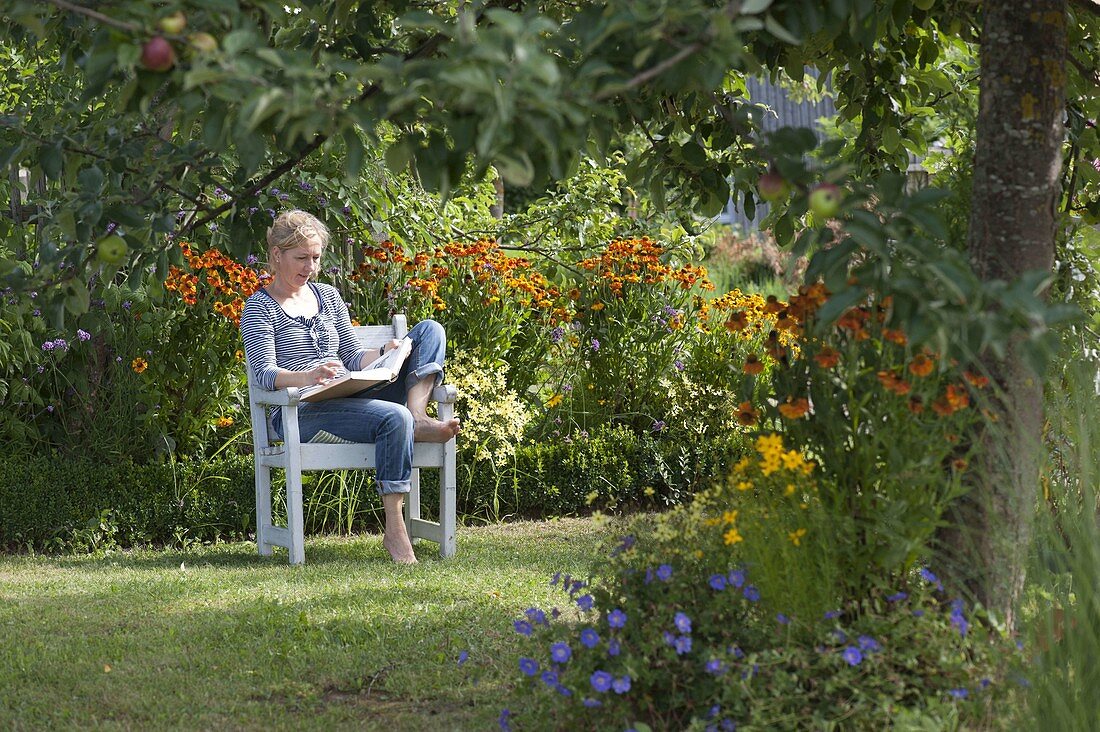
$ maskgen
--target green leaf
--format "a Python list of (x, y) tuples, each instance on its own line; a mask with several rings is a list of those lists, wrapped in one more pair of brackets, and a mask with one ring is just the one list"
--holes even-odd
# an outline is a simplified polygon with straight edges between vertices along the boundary
[(80, 171), (77, 177), (80, 188), (82, 192), (97, 195), (101, 192), (104, 181), (104, 174), (97, 166), (93, 165)]
[(344, 128), (342, 135), (346, 148), (346, 155), (344, 163), (345, 174), (352, 179), (357, 179), (362, 167), (365, 151), (359, 136), (355, 130), (351, 128)]
[(45, 143), (39, 147), (38, 154), (39, 164), (47, 178), (56, 180), (61, 177), (62, 167), (62, 144), (60, 140), (53, 143)]
[(844, 312), (862, 300), (866, 296), (862, 287), (845, 287), (829, 298), (817, 312), (817, 318), (822, 325), (827, 325), (832, 323)]
[(799, 45), (803, 42), (782, 25), (769, 13), (765, 19), (765, 28), (771, 35), (784, 42), (794, 45)]
[(235, 137), (236, 146), (240, 163), (246, 175), (250, 175), (257, 170), (264, 158), (266, 151), (266, 146), (257, 133), (247, 131), (238, 131)]
[(765, 10), (773, 4), (773, 0), (745, 0), (741, 5), (740, 10), (742, 14), (749, 15), (757, 14)]

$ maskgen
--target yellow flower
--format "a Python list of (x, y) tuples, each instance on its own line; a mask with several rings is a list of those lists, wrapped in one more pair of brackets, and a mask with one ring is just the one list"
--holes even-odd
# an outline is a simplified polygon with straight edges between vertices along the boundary
[(695, 558), (699, 559), (703, 558), (704, 554), (701, 550), (695, 550), (694, 554)]
[(724, 541), (725, 545), (732, 545), (737, 543), (743, 541), (743, 538), (736, 528), (735, 526), (726, 532), (724, 536)]
[(748, 490), (752, 488), (752, 483), (748, 481), (740, 481), (735, 485), (736, 489), (740, 491), (744, 491)]
[(723, 513), (722, 521), (729, 524), (733, 524), (737, 521), (738, 511), (736, 510), (729, 511), (728, 510)]
[(795, 491), (795, 487), (793, 483), (788, 483), (784, 490), (784, 496), (788, 496), (792, 495)]
[(654, 495), (656, 491), (652, 486), (647, 486), (643, 492), (648, 498)]
[(132, 360), (131, 364), (131, 368), (137, 373), (142, 373), (149, 367), (147, 362), (144, 358), (138, 357)]
[(217, 417), (216, 426), (220, 428), (226, 428), (232, 426), (234, 422), (233, 418), (225, 415)]
[(554, 394), (546, 403), (546, 408), (551, 409), (559, 405), (563, 400), (563, 394)]
[(598, 497), (598, 491), (594, 490), (587, 494), (586, 499), (586, 504), (590, 505), (596, 501)]
[(239, 349), (237, 349), (234, 355), (235, 359), (239, 361), (244, 359), (245, 355), (243, 350)]
[(796, 450), (791, 450), (781, 454), (781, 458), (785, 469), (793, 471), (801, 469), (804, 462), (802, 457)]
[(783, 449), (783, 444), (782, 437), (777, 434), (770, 434), (768, 435), (763, 435), (756, 440), (755, 446), (758, 452), (762, 455), (766, 456), (772, 453), (780, 453)]
[(800, 546), (800, 542), (802, 537), (807, 533), (805, 528), (800, 528), (795, 531), (789, 533), (788, 535), (790, 540), (794, 546)]

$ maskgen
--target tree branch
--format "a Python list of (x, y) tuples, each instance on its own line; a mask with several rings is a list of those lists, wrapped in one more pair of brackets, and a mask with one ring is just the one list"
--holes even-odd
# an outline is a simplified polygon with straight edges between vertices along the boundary
[(593, 97), (595, 101), (599, 102), (641, 85), (656, 77), (705, 47), (705, 42), (695, 42), (681, 49), (675, 54), (652, 67), (636, 75), (622, 85), (603, 91)]
[(1100, 3), (1096, 0), (1072, 0), (1074, 5), (1093, 14), (1100, 15)]
[(67, 11), (88, 17), (102, 24), (114, 27), (132, 33), (137, 33), (143, 29), (135, 24), (117, 20), (97, 11), (63, 0), (45, 0), (49, 3)]

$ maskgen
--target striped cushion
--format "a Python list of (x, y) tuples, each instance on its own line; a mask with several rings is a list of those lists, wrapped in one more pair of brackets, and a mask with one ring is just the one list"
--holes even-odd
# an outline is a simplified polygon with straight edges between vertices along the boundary
[(355, 444), (354, 442), (340, 437), (324, 430), (319, 430), (309, 442), (313, 444)]

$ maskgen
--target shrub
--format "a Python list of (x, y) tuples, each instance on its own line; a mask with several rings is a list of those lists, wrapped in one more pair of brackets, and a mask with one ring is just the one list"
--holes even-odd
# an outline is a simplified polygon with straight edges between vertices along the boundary
[(552, 729), (885, 729), (901, 720), (924, 729), (960, 725), (993, 728), (1005, 701), (1013, 699), (1019, 679), (1012, 665), (1012, 647), (987, 629), (980, 614), (943, 595), (935, 575), (927, 571), (901, 578), (889, 592), (869, 587), (866, 596), (815, 617), (795, 618), (773, 610), (785, 597), (763, 597), (751, 572), (704, 546), (700, 557), (662, 562), (660, 555), (668, 541), (648, 548), (628, 534), (597, 569), (593, 584), (558, 574), (550, 581), (565, 591), (566, 610), (530, 608), (513, 625), (521, 637), (517, 662), (520, 678), (504, 719), (518, 728)]
[(228, 456), (209, 462), (187, 460), (143, 465), (124, 460), (106, 462), (88, 457), (39, 456), (13, 456), (0, 463), (0, 546), (16, 549), (55, 551), (150, 545), (183, 544), (193, 541), (205, 542), (245, 537), (254, 527), (254, 493), (251, 457)]

